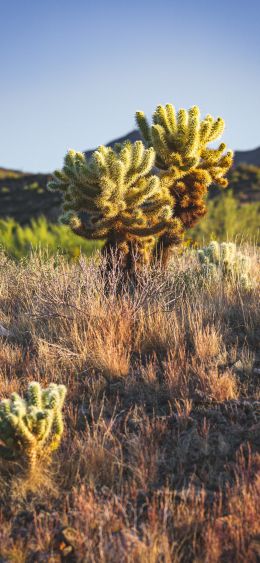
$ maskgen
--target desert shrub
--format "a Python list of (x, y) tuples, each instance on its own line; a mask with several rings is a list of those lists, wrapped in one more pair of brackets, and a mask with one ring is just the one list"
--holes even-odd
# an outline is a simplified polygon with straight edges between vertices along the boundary
[(21, 398), (20, 395), (14, 392), (9, 399), (3, 399), (0, 403), (0, 439), (3, 445), (0, 446), (0, 456), (12, 460), (16, 460), (21, 458), (26, 460), (29, 473), (34, 473), (36, 462), (38, 457), (49, 455), (59, 446), (63, 431), (62, 409), (66, 393), (66, 387), (62, 385), (51, 384), (47, 389), (42, 389), (38, 382), (33, 382), (29, 384), (26, 398)]
[(30, 184), (27, 184), (22, 188), (26, 191), (39, 191), (40, 187), (38, 183), (39, 182), (34, 182)]
[(207, 242), (211, 239), (216, 239), (220, 241), (224, 241), (228, 239), (236, 239), (237, 242), (249, 241), (259, 243), (259, 226), (260, 202), (245, 203), (241, 204), (232, 192), (232, 190), (218, 196), (208, 202), (208, 210), (207, 214), (200, 223), (187, 232), (187, 238), (199, 244)]
[(5, 252), (11, 257), (19, 259), (30, 254), (32, 250), (41, 249), (47, 249), (49, 255), (54, 254), (58, 251), (70, 258), (76, 258), (82, 253), (89, 255), (103, 244), (102, 243), (81, 239), (72, 233), (69, 228), (64, 225), (56, 225), (48, 223), (44, 216), (36, 220), (32, 220), (30, 224), (22, 226), (13, 219), (0, 220), (0, 243)]
[(23, 175), (21, 172), (13, 170), (11, 170), (3, 168), (0, 167), (0, 180), (7, 179), (14, 179), (19, 178)]
[[(33, 249), (48, 249), (48, 255), (52, 255), (59, 251), (69, 259), (77, 258), (81, 253), (89, 257), (97, 249), (102, 247), (102, 241), (92, 241), (80, 238), (72, 232), (68, 226), (51, 224), (43, 217), (37, 220), (33, 220), (27, 225), (22, 226), (13, 219), (0, 220), (0, 245), (10, 257), (19, 259), (29, 255)], [(231, 238), (239, 242), (252, 241), (259, 242), (258, 232), (259, 226), (260, 203), (251, 203), (240, 205), (231, 193), (218, 197), (213, 201), (209, 201), (207, 214), (198, 225), (187, 231), (185, 243), (201, 246), (213, 239), (223, 241)]]

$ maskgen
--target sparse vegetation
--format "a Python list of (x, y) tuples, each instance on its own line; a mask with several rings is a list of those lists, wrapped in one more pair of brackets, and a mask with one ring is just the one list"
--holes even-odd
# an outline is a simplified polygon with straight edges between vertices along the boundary
[[(47, 251), (49, 255), (54, 254), (58, 251), (70, 259), (78, 258), (81, 252), (89, 256), (104, 243), (100, 241), (90, 241), (73, 234), (68, 226), (55, 224), (47, 222), (45, 218), (41, 218), (23, 226), (13, 219), (0, 220), (0, 244), (9, 256), (18, 259), (29, 255), (32, 251), (39, 249)], [(251, 203), (240, 205), (231, 193), (226, 194), (208, 202), (208, 213), (197, 226), (186, 231), (186, 241), (199, 246), (209, 242), (212, 238), (220, 241), (235, 240), (239, 243), (252, 242), (259, 245), (259, 225), (260, 203)]]
[(0, 556), (6, 561), (89, 561), (184, 562), (207, 561), (212, 563), (229, 560), (256, 563), (259, 556), (259, 423), (259, 377), (260, 361), (258, 348), (260, 319), (258, 306), (259, 256), (257, 249), (243, 248), (243, 252), (251, 256), (253, 286), (246, 291), (231, 280), (223, 284), (220, 278), (211, 286), (196, 286), (196, 273), (199, 267), (194, 250), (174, 254), (170, 268), (163, 272), (156, 268), (145, 268), (141, 276), (137, 271), (136, 287), (122, 286), (121, 272), (116, 262), (108, 277), (103, 259), (68, 263), (64, 257), (54, 255), (46, 263), (36, 252), (28, 261), (15, 262), (1, 253), (0, 323), (10, 331), (11, 338), (2, 338), (0, 353), (0, 379), (1, 399), (8, 399), (11, 393), (23, 394), (32, 377), (45, 387), (51, 382), (68, 387), (68, 398), (64, 407), (65, 433), (48, 476), (54, 487), (45, 488), (40, 485), (34, 491), (22, 494), (19, 481), (6, 499), (5, 460), (0, 461), (1, 490)]
[(22, 172), (14, 170), (11, 170), (3, 168), (0, 167), (0, 180), (11, 179), (16, 179), (20, 178), (23, 174)]
[[(260, 149), (257, 116), (259, 112), (259, 2), (131, 2), (6, 1), (1, 4), (0, 58), (1, 66), (0, 199), (0, 563), (260, 563)], [(139, 104), (129, 127), (129, 115), (139, 98)], [(178, 107), (167, 102), (173, 96)]]
[(239, 164), (236, 168), (232, 169), (229, 174), (229, 185), (234, 191), (240, 199), (240, 201), (248, 201), (250, 198), (252, 202), (253, 201), (259, 199), (260, 191), (260, 167), (258, 166), (246, 164)]

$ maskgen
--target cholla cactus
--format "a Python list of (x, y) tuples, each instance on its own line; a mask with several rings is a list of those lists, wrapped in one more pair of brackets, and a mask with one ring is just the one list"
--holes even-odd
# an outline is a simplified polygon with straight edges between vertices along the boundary
[(223, 279), (235, 281), (245, 288), (249, 288), (251, 284), (249, 275), (250, 271), (250, 257), (244, 255), (239, 251), (237, 249), (235, 243), (219, 243), (216, 241), (212, 241), (208, 246), (202, 249), (198, 250), (198, 257), (202, 267), (202, 274), (210, 279), (221, 276)]
[(122, 145), (116, 145), (114, 149), (101, 146), (88, 161), (84, 155), (70, 150), (66, 157), (63, 169), (54, 172), (54, 178), (48, 185), (51, 190), (60, 190), (64, 195), (64, 210), (63, 221), (67, 222), (75, 233), (90, 239), (104, 239), (106, 243), (103, 251), (107, 253), (117, 248), (124, 257), (124, 267), (131, 270), (134, 252), (148, 263), (153, 255), (165, 258), (168, 254), (167, 250), (181, 240), (184, 231), (195, 223), (206, 211), (204, 200), (209, 185), (213, 182), (225, 187), (228, 183), (224, 177), (232, 162), (232, 152), (225, 153), (226, 147), (222, 142), (218, 149), (210, 149), (206, 146), (222, 134), (225, 122), (220, 118), (215, 121), (210, 115), (200, 122), (199, 109), (195, 106), (188, 111), (180, 109), (176, 117), (174, 107), (169, 104), (164, 107), (158, 106), (153, 116), (153, 125), (150, 127), (143, 113), (137, 112), (136, 117), (147, 146), (146, 150), (140, 140), (133, 144), (128, 141)]
[[(223, 119), (219, 118), (215, 120), (211, 115), (207, 115), (205, 119), (201, 120), (199, 108), (195, 106), (188, 110), (180, 109), (177, 114), (174, 107), (170, 104), (164, 106), (159, 105), (153, 115), (153, 123), (150, 127), (143, 112), (136, 112), (136, 119), (147, 145), (154, 148), (156, 152), (156, 164), (158, 168), (162, 188), (166, 188), (172, 197), (173, 215), (181, 221), (182, 231), (193, 226), (206, 212), (205, 196), (211, 183), (224, 187), (228, 186), (227, 181), (224, 177), (232, 164), (233, 153), (230, 151), (225, 153), (226, 145), (222, 142), (217, 149), (208, 148), (207, 145), (221, 136), (223, 132), (225, 124)], [(163, 253), (173, 242), (170, 231), (159, 236), (159, 246)]]
[(0, 448), (0, 456), (12, 460), (16, 460), (24, 457), (26, 459), (29, 473), (34, 471), (37, 458), (43, 454), (49, 454), (59, 446), (63, 431), (62, 409), (66, 394), (66, 387), (62, 385), (51, 384), (47, 389), (42, 389), (38, 382), (33, 382), (28, 386), (27, 396), (23, 399), (16, 393), (12, 393), (11, 398), (0, 401), (0, 441), (3, 445)]
[(176, 220), (172, 218), (172, 204), (171, 197), (167, 189), (162, 187), (159, 178), (152, 173), (155, 156), (153, 148), (145, 149), (141, 140), (133, 144), (127, 142), (122, 146), (117, 146), (115, 150), (102, 146), (87, 160), (83, 154), (70, 150), (65, 158), (64, 170), (55, 172), (53, 181), (49, 183), (49, 188), (54, 190), (58, 189), (64, 193), (64, 214), (61, 221), (69, 224), (74, 232), (89, 239), (106, 239), (104, 252), (117, 248), (128, 258), (133, 248), (147, 260), (158, 236), (173, 225), (176, 231)]

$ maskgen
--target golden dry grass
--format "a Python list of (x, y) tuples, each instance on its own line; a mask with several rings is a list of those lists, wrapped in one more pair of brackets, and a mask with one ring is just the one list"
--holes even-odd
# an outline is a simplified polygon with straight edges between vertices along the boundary
[(0, 340), (0, 397), (6, 397), (13, 391), (23, 392), (31, 380), (39, 380), (43, 386), (53, 381), (68, 385), (68, 396), (65, 409), (65, 430), (62, 444), (50, 467), (39, 467), (40, 477), (33, 490), (21, 482), (18, 468), (8, 468), (2, 459), (0, 467), (0, 556), (3, 561), (29, 562), (135, 562), (139, 563), (180, 562), (257, 562), (259, 555), (259, 480), (257, 476), (260, 467), (259, 376), (260, 361), (259, 258), (255, 250), (252, 269), (253, 288), (245, 290), (234, 284), (201, 284), (197, 275), (198, 264), (192, 254), (176, 255), (171, 269), (166, 273), (150, 269), (140, 277), (136, 286), (123, 287), (116, 266), (108, 280), (96, 259), (69, 264), (57, 256), (49, 259), (36, 255), (23, 262), (15, 263), (0, 254), (0, 323), (12, 332), (11, 338)]

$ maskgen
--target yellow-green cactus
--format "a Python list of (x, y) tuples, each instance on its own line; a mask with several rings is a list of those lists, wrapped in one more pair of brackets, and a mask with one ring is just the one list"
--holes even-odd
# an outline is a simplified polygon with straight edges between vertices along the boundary
[[(228, 182), (225, 176), (232, 163), (233, 153), (230, 151), (226, 152), (226, 145), (222, 142), (216, 150), (207, 146), (222, 135), (225, 125), (224, 120), (220, 118), (216, 120), (209, 114), (201, 121), (199, 108), (194, 106), (188, 110), (181, 109), (177, 112), (170, 103), (165, 106), (159, 105), (153, 115), (153, 123), (150, 127), (143, 112), (136, 112), (136, 119), (147, 146), (155, 148), (156, 154), (156, 164), (162, 188), (168, 190), (172, 198), (173, 216), (180, 220), (183, 232), (194, 225), (206, 212), (205, 198), (209, 187), (212, 183), (226, 188)], [(169, 231), (159, 236), (160, 249), (164, 252), (174, 242)]]
[(156, 152), (156, 165), (161, 169), (171, 170), (172, 174), (172, 178), (177, 180), (183, 177), (193, 168), (201, 168), (208, 171), (211, 176), (211, 181), (217, 182), (220, 180), (221, 185), (227, 184), (221, 180), (229, 168), (232, 158), (232, 153), (229, 152), (224, 155), (227, 146), (222, 142), (217, 149), (208, 148), (207, 145), (221, 136), (224, 130), (225, 124), (222, 118), (215, 120), (211, 115), (207, 115), (202, 121), (200, 118), (200, 111), (198, 107), (194, 106), (188, 110), (181, 109), (176, 113), (175, 107), (168, 103), (166, 106), (158, 105), (153, 115), (153, 123), (150, 127), (144, 113), (140, 111), (136, 112), (136, 119), (147, 145), (154, 148)]
[(90, 239), (103, 239), (107, 241), (104, 250), (119, 248), (125, 256), (129, 255), (133, 249), (147, 259), (159, 235), (174, 225), (176, 230), (176, 221), (172, 216), (172, 199), (167, 188), (162, 187), (160, 180), (152, 171), (155, 157), (154, 148), (145, 149), (141, 141), (132, 144), (128, 142), (114, 149), (101, 146), (88, 161), (82, 153), (71, 151), (66, 155), (63, 170), (54, 172), (54, 178), (49, 184), (49, 189), (58, 190), (64, 192), (64, 214), (62, 218), (63, 222), (67, 222), (75, 233)]
[(29, 474), (34, 471), (37, 458), (43, 455), (49, 454), (59, 446), (63, 431), (62, 410), (66, 394), (66, 387), (62, 385), (51, 384), (47, 389), (42, 389), (38, 382), (33, 382), (29, 385), (25, 399), (16, 393), (12, 393), (11, 398), (0, 401), (0, 441), (2, 444), (0, 447), (0, 456), (12, 460), (25, 459), (27, 463)]
[(226, 145), (222, 142), (217, 149), (208, 148), (208, 144), (217, 139), (223, 133), (224, 121), (219, 117), (216, 121), (209, 115), (201, 121), (199, 109), (196, 105), (189, 110), (180, 109), (177, 113), (171, 103), (164, 106), (158, 106), (153, 116), (153, 123), (150, 127), (143, 112), (137, 112), (136, 118), (147, 146), (146, 150), (141, 140), (133, 144), (128, 141), (122, 145), (118, 144), (113, 149), (101, 146), (88, 161), (83, 154), (70, 150), (65, 158), (64, 169), (55, 171), (53, 180), (49, 184), (49, 189), (63, 191), (64, 199), (64, 210), (63, 221), (67, 222), (75, 233), (90, 239), (105, 239), (104, 252), (108, 254), (117, 249), (124, 258), (124, 267), (128, 270), (132, 268), (134, 255), (149, 263), (153, 255), (167, 257), (167, 250), (180, 241), (185, 230), (193, 225), (207, 211), (204, 199), (210, 184), (214, 183), (226, 187), (227, 181), (224, 177), (232, 162), (232, 152), (225, 152)]
[(205, 278), (212, 279), (219, 277), (225, 280), (234, 281), (245, 288), (250, 288), (251, 284), (250, 279), (250, 257), (245, 255), (240, 251), (238, 251), (235, 243), (220, 243), (212, 240), (210, 244), (202, 249), (198, 250), (198, 257), (202, 269), (202, 273)]

